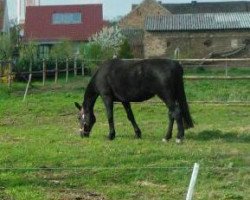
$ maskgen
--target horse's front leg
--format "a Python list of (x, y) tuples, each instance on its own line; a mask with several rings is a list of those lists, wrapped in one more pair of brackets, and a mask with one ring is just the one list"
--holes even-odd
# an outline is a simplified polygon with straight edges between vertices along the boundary
[(129, 120), (133, 126), (135, 132), (136, 138), (141, 138), (141, 131), (136, 122), (132, 111), (131, 106), (129, 102), (124, 102), (122, 103), (126, 111), (127, 115), (127, 116)]
[(116, 135), (114, 126), (113, 113), (113, 104), (114, 106), (113, 99), (109, 96), (104, 96), (102, 97), (106, 108), (108, 120), (109, 126), (109, 133), (108, 138), (111, 140), (115, 139), (115, 135)]

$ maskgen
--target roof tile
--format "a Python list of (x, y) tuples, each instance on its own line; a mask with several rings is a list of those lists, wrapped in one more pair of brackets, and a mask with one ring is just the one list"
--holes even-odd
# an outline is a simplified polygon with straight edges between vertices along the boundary
[(250, 29), (250, 12), (243, 12), (239, 13), (211, 13), (189, 14), (180, 14), (164, 16), (151, 16), (147, 17), (145, 23), (145, 27), (147, 31), (179, 31), (202, 30), (213, 30), (236, 29)]
[(250, 2), (248, 1), (238, 1), (218, 2), (199, 2), (194, 0), (190, 3), (167, 3), (162, 4), (163, 6), (173, 14), (181, 14), (194, 13), (192, 14), (199, 13), (219, 13), (238, 12), (249, 12), (250, 10)]

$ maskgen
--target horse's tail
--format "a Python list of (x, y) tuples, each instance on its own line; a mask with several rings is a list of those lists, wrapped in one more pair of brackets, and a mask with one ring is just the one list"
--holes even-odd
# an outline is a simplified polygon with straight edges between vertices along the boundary
[(184, 128), (186, 128), (186, 129), (194, 127), (194, 124), (191, 116), (189, 111), (189, 107), (186, 98), (186, 96), (184, 88), (183, 74), (183, 70), (182, 66), (178, 63), (177, 65), (179, 65), (177, 68), (177, 79), (176, 88), (177, 100), (178, 104), (179, 104), (183, 119)]

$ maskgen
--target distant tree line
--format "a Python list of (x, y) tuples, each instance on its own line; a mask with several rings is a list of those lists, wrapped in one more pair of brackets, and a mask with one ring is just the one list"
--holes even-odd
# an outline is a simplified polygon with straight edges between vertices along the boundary
[(46, 59), (46, 64), (48, 69), (55, 69), (55, 66), (59, 68), (64, 68), (66, 60), (68, 60), (70, 67), (76, 61), (77, 63), (84, 61), (87, 66), (91, 68), (95, 67), (104, 60), (114, 58), (112, 57), (125, 58), (133, 58), (132, 52), (130, 47), (128, 41), (117, 26), (106, 27), (100, 32), (91, 37), (88, 42), (80, 44), (76, 53), (76, 49), (74, 43), (68, 40), (62, 40), (52, 46), (46, 58), (42, 58), (39, 54), (38, 47), (39, 44), (35, 41), (31, 41), (25, 42), (20, 37), (20, 26), (14, 25), (11, 29), (10, 34), (2, 34), (0, 37), (0, 61), (12, 61), (17, 71), (26, 72), (30, 71), (41, 70), (42, 66), (43, 59)]

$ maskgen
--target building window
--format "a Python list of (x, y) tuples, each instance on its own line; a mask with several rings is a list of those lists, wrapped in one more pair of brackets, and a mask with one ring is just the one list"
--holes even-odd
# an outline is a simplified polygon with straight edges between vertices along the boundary
[(169, 47), (171, 46), (171, 42), (169, 41), (168, 40), (166, 44), (168, 48)]
[(142, 14), (138, 8), (137, 12), (137, 16), (141, 16)]
[(212, 45), (212, 41), (209, 39), (207, 40), (205, 40), (203, 44), (205, 45), (203, 46), (210, 47)]
[(78, 13), (54, 13), (52, 16), (52, 23), (55, 24), (80, 24), (82, 22), (82, 18), (81, 13), (77, 12)]
[(49, 57), (49, 53), (50, 49), (49, 46), (44, 45), (40, 45), (42, 46), (39, 46), (38, 55), (39, 53), (39, 58), (43, 58), (41, 59), (45, 58), (48, 58)]
[(232, 39), (231, 42), (231, 47), (234, 48), (238, 48), (239, 47), (238, 40), (236, 39)]
[(248, 38), (243, 41), (243, 42), (245, 45), (249, 45), (250, 43), (250, 39)]

